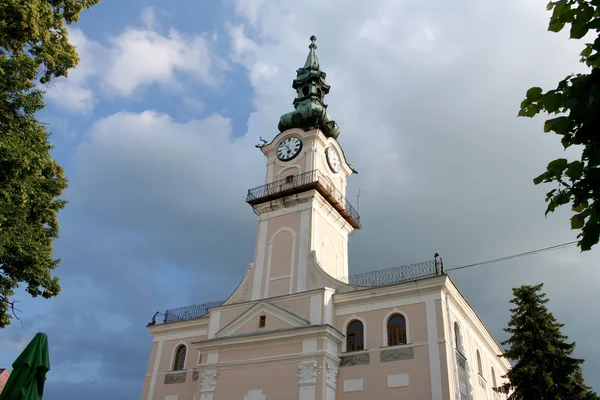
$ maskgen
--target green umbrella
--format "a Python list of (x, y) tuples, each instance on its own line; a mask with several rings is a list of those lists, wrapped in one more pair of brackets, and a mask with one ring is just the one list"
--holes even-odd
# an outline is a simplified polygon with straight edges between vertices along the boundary
[(46, 374), (50, 369), (48, 345), (48, 339), (46, 333), (37, 333), (35, 336), (12, 365), (13, 369), (5, 386), (0, 396), (0, 400), (38, 400), (42, 399), (43, 392)]

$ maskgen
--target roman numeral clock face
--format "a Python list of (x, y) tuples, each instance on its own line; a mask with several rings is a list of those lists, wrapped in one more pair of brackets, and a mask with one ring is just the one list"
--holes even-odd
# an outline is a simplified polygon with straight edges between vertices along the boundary
[(277, 156), (280, 160), (284, 161), (288, 161), (296, 157), (300, 152), (302, 148), (302, 142), (300, 138), (296, 137), (291, 137), (283, 140), (279, 145), (277, 149)]

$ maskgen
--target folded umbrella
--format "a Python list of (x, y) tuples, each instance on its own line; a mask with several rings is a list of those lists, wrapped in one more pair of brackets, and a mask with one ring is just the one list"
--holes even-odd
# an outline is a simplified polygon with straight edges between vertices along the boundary
[(35, 336), (12, 365), (13, 369), (0, 396), (0, 400), (41, 400), (43, 395), (43, 391), (46, 378), (46, 374), (50, 369), (48, 345), (48, 339), (46, 333), (37, 333)]

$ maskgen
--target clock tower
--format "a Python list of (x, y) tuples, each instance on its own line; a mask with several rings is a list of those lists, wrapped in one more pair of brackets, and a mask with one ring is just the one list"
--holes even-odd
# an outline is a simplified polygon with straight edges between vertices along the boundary
[(278, 126), (280, 133), (270, 142), (258, 146), (267, 159), (266, 184), (249, 190), (247, 200), (259, 217), (257, 240), (252, 268), (251, 299), (269, 298), (314, 289), (314, 268), (319, 268), (332, 278), (344, 281), (348, 275), (347, 241), (349, 233), (360, 227), (360, 216), (346, 199), (346, 179), (356, 171), (348, 164), (338, 140), (339, 127), (329, 114), (324, 99), (330, 88), (325, 79), (326, 75), (320, 68), (316, 52), (316, 37), (312, 36), (307, 59), (305, 65), (297, 71), (297, 76), (292, 85), (297, 94), (293, 104), (295, 110), (282, 116)]

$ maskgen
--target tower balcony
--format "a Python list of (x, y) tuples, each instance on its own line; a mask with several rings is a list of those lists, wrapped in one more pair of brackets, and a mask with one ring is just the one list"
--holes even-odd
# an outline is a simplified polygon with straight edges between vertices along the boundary
[(302, 174), (292, 176), (251, 189), (248, 192), (246, 200), (253, 208), (257, 205), (299, 193), (311, 190), (315, 190), (335, 208), (338, 212), (355, 230), (361, 227), (359, 214), (351, 204), (324, 174), (317, 170), (313, 170)]

